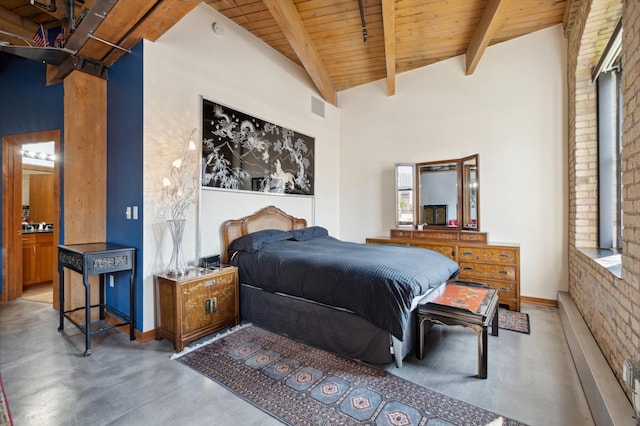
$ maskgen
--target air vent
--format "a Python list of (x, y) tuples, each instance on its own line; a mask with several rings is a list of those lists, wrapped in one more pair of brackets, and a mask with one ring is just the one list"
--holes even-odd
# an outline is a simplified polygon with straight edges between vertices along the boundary
[(324, 101), (313, 96), (311, 98), (311, 112), (323, 118), (325, 117), (325, 105)]

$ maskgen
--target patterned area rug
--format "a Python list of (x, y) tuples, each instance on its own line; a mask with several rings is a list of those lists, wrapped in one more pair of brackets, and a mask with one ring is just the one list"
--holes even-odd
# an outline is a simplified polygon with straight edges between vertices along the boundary
[(9, 426), (13, 425), (11, 415), (7, 401), (5, 392), (2, 384), (1, 375), (0, 378), (0, 426)]
[(514, 331), (527, 334), (530, 334), (530, 325), (529, 316), (527, 313), (512, 311), (508, 309), (503, 308), (499, 308), (499, 328), (507, 330)]
[(520, 423), (413, 383), (380, 369), (326, 352), (249, 325), (184, 354), (178, 354), (179, 361), (221, 384), (236, 394), (284, 423), (292, 425), (439, 425), (522, 425)]

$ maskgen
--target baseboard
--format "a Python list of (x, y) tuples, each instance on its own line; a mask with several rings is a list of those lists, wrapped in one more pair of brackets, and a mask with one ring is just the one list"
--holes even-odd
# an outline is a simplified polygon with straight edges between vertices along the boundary
[(596, 425), (636, 425), (632, 406), (596, 343), (577, 307), (567, 292), (558, 292), (558, 305), (563, 328), (578, 375), (594, 421)]
[[(156, 338), (156, 329), (144, 332), (134, 328), (134, 336), (136, 340), (142, 343), (152, 340)], [(112, 324), (117, 324), (123, 321), (105, 311), (105, 320)], [(121, 327), (117, 327), (117, 329), (129, 335), (129, 326), (123, 326)]]
[(533, 304), (547, 306), (556, 307), (559, 305), (558, 304), (557, 300), (549, 299), (538, 298), (525, 296), (521, 296), (521, 302)]

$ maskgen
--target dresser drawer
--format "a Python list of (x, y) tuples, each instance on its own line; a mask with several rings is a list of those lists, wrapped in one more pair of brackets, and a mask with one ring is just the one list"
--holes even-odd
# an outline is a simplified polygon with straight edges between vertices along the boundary
[(450, 232), (444, 231), (441, 232), (437, 231), (413, 231), (413, 238), (417, 240), (421, 239), (457, 241), (458, 239), (458, 233), (454, 232)]
[(486, 242), (487, 240), (487, 235), (486, 233), (474, 232), (464, 232), (459, 234), (459, 237), (460, 241), (481, 242)]
[(516, 249), (507, 247), (498, 247), (494, 248), (490, 247), (486, 247), (460, 246), (458, 253), (458, 261), (477, 261), (507, 264), (516, 264)]
[(235, 284), (235, 274), (231, 272), (217, 274), (197, 281), (182, 285), (182, 290), (183, 296), (196, 292), (212, 292), (225, 285)]
[(401, 238), (411, 238), (412, 234), (412, 230), (391, 230), (390, 235), (392, 236), (390, 237)]
[(503, 281), (497, 281), (489, 280), (478, 278), (474, 278), (472, 282), (489, 286), (494, 288), (498, 290), (498, 295), (501, 300), (506, 299), (514, 299), (517, 297), (517, 293), (516, 289), (517, 287), (515, 282)]
[(478, 277), (510, 281), (516, 281), (516, 267), (510, 265), (484, 264), (459, 261), (460, 269), (460, 278), (473, 277)]
[(411, 246), (423, 248), (431, 250), (439, 253), (444, 255), (453, 260), (455, 260), (455, 245), (448, 245), (428, 244), (424, 243), (414, 242)]

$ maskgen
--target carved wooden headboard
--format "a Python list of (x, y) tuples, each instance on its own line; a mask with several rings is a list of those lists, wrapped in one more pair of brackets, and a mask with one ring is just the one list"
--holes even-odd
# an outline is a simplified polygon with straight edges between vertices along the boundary
[(268, 206), (251, 215), (238, 219), (233, 219), (223, 222), (221, 227), (222, 243), (221, 263), (228, 263), (230, 254), (228, 248), (232, 241), (242, 236), (265, 229), (277, 229), (287, 231), (295, 229), (301, 229), (307, 227), (307, 220), (291, 216), (274, 206)]

